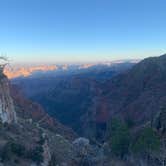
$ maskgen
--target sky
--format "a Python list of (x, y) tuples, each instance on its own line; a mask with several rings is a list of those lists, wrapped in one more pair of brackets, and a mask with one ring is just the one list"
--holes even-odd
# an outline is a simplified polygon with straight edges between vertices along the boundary
[(108, 61), (122, 59), (141, 59), (150, 56), (157, 56), (166, 53), (166, 9), (166, 0), (0, 0), (0, 54), (6, 54), (13, 62), (62, 62), (85, 61)]

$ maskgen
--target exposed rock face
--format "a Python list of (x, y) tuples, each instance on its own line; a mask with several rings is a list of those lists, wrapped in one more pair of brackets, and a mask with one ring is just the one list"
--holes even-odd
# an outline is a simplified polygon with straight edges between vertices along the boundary
[(10, 95), (9, 81), (8, 80), (4, 75), (1, 75), (0, 82), (0, 118), (3, 124), (4, 123), (6, 122), (9, 123), (17, 122), (16, 114), (15, 111), (13, 101)]
[(49, 163), (51, 159), (51, 154), (50, 149), (48, 145), (48, 143), (46, 140), (43, 146), (43, 150), (44, 150), (43, 154), (43, 158), (44, 160), (42, 164), (40, 165), (45, 166), (49, 166)]
[(87, 153), (87, 149), (88, 149), (90, 145), (89, 144), (89, 140), (85, 138), (81, 137), (79, 138), (77, 138), (77, 139), (73, 141), (73, 146), (74, 144), (75, 149), (77, 152), (77, 154), (83, 155)]
[(82, 137), (75, 139), (72, 144), (73, 144), (73, 161), (72, 166), (76, 166), (80, 165), (89, 166), (95, 165), (96, 166), (105, 166), (103, 165), (104, 157), (103, 148), (101, 147), (100, 149), (98, 146), (90, 144), (90, 143), (89, 139)]
[(162, 134), (166, 134), (166, 108), (161, 108), (161, 110), (158, 114), (154, 119), (154, 124), (152, 125), (156, 128), (158, 128), (156, 129), (162, 133)]

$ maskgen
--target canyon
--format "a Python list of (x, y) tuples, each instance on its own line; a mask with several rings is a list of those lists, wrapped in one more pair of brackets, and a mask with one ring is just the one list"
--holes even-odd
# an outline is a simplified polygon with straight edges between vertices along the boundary
[(84, 67), (81, 70), (74, 66), (74, 69), (61, 72), (56, 75), (54, 71), (41, 72), (22, 77), (14, 78), (9, 81), (5, 75), (1, 72), (0, 85), (0, 98), (1, 112), (0, 117), (1, 121), (0, 140), (0, 155), (2, 159), (0, 164), (6, 166), (24, 165), (27, 166), (33, 165), (54, 166), (57, 164), (62, 165), (77, 166), (81, 164), (88, 166), (107, 166), (111, 165), (138, 166), (143, 163), (146, 166), (164, 166), (166, 153), (165, 148), (166, 125), (165, 127), (166, 116), (165, 111), (166, 93), (166, 54), (159, 57), (150, 57), (138, 63), (122, 63), (111, 66), (103, 65), (99, 65)]

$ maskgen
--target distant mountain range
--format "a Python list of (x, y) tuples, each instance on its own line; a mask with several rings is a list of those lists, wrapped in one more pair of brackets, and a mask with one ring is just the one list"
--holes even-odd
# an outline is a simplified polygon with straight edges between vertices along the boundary
[(48, 66), (44, 65), (39, 65), (41, 66), (11, 66), (13, 67), (9, 66), (11, 67), (8, 66), (5, 68), (4, 73), (9, 79), (12, 79), (18, 77), (27, 77), (33, 74), (33, 73), (38, 71), (43, 72), (56, 70), (58, 68), (54, 65), (48, 65), (50, 66), (46, 65)]
[(15, 64), (6, 67), (4, 71), (5, 75), (10, 79), (16, 78), (19, 77), (26, 77), (31, 76), (37, 74), (41, 74), (47, 72), (51, 72), (57, 74), (68, 71), (85, 70), (89, 68), (94, 68), (98, 66), (112, 66), (123, 63), (136, 63), (139, 61), (137, 60), (122, 60), (120, 61), (107, 62), (99, 63), (92, 63), (74, 64), (63, 64), (59, 65), (57, 64), (52, 65), (54, 64), (47, 65), (49, 64), (41, 64), (43, 65), (37, 64)]

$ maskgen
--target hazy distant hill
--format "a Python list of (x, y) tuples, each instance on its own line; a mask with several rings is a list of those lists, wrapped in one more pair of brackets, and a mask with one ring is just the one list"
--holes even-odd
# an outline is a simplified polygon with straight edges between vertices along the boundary
[(53, 75), (55, 76), (64, 74), (75, 73), (83, 73), (87, 71), (88, 70), (93, 70), (93, 71), (97, 69), (98, 70), (109, 67), (114, 68), (112, 67), (116, 68), (118, 65), (118, 67), (120, 71), (119, 64), (124, 64), (120, 66), (122, 69), (126, 67), (127, 68), (129, 67), (127, 66), (133, 63), (133, 64), (138, 62), (140, 60), (123, 60), (119, 61), (106, 62), (96, 63), (98, 62), (91, 63), (87, 63), (61, 64), (21, 64), (12, 64), (5, 67), (4, 72), (6, 76), (10, 79), (12, 79), (20, 77), (37, 77), (37, 76), (41, 77), (41, 75), (48, 76)]

